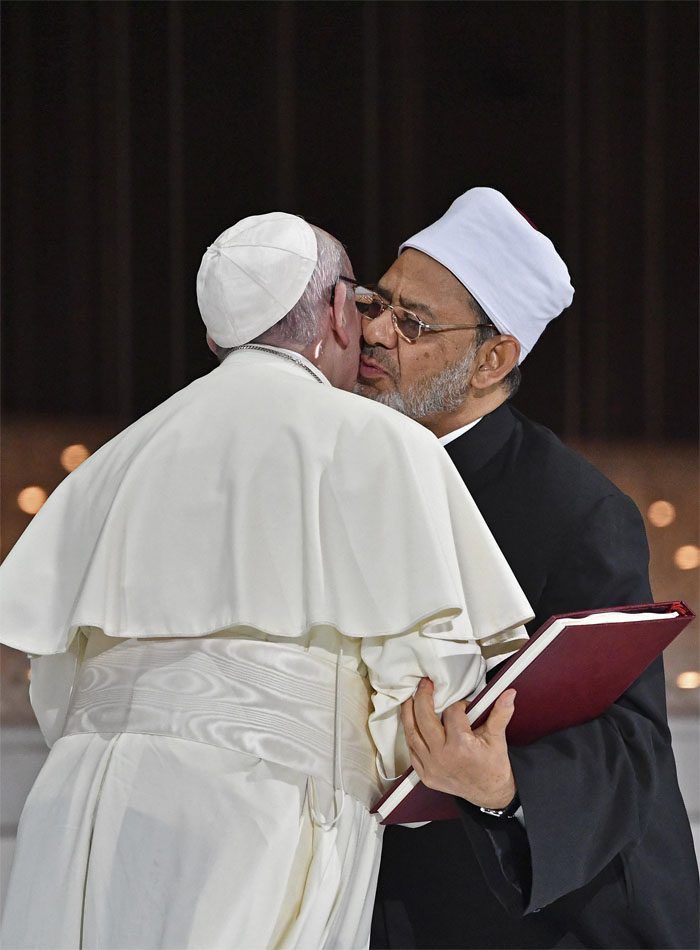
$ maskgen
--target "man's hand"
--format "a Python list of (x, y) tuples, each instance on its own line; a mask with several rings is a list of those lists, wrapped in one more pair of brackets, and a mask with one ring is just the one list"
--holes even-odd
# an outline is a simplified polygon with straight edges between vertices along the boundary
[(505, 731), (514, 711), (515, 689), (506, 690), (497, 700), (486, 722), (476, 730), (471, 729), (465, 711), (468, 704), (464, 701), (458, 701), (445, 709), (441, 721), (434, 711), (433, 686), (429, 679), (423, 677), (413, 698), (403, 702), (401, 716), (413, 767), (426, 786), (461, 797), (478, 806), (493, 809), (503, 808), (511, 802), (517, 792), (508, 754)]

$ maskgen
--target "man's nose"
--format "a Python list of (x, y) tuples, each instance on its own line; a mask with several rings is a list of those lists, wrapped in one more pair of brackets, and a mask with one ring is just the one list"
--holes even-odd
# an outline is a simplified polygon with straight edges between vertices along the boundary
[(398, 338), (392, 320), (390, 310), (386, 310), (381, 315), (373, 319), (363, 318), (362, 325), (363, 338), (368, 346), (380, 345), (388, 349), (392, 349), (396, 347)]

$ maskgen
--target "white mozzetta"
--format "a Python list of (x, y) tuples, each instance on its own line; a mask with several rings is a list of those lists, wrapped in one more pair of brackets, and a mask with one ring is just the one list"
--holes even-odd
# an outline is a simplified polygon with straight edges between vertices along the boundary
[(462, 481), (433, 436), (416, 423), (372, 401), (315, 382), (304, 369), (262, 351), (233, 352), (218, 368), (184, 388), (104, 445), (58, 486), (5, 560), (0, 573), (3, 642), (28, 653), (49, 654), (66, 652), (81, 625), (100, 627), (109, 637), (196, 637), (240, 623), (273, 635), (298, 637), (316, 624), (328, 624), (351, 638), (394, 635), (441, 617), (458, 618), (459, 632), (435, 633), (448, 639), (479, 639), (516, 626), (532, 617), (531, 609)]
[[(426, 429), (385, 407), (318, 382), (303, 367), (265, 351), (241, 350), (124, 430), (63, 480), (0, 567), (0, 602), (4, 643), (34, 655), (31, 701), (49, 743), (60, 735), (80, 648), (79, 628), (97, 628), (112, 638), (200, 637), (228, 628), (251, 628), (266, 636), (297, 638), (322, 625), (350, 638), (364, 638), (375, 665), (386, 667), (376, 654), (389, 650), (398, 676), (403, 645), (388, 645), (377, 638), (420, 630), (448, 652), (467, 654), (479, 653), (477, 640), (522, 638), (516, 627), (531, 616), (530, 607), (450, 460)], [(392, 682), (391, 706), (410, 696), (417, 683), (412, 659), (411, 675)]]

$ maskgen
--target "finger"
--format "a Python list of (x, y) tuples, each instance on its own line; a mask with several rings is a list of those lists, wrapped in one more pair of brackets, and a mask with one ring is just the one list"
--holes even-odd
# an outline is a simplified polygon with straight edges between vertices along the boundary
[(464, 735), (471, 735), (471, 729), (466, 715), (467, 701), (460, 700), (447, 707), (444, 711), (442, 717), (447, 743)]
[(514, 705), (516, 694), (516, 690), (510, 689), (504, 692), (497, 700), (489, 716), (483, 726), (475, 732), (480, 736), (487, 739), (495, 739), (504, 740), (506, 728), (511, 719), (514, 712)]
[(413, 699), (410, 699), (402, 704), (401, 713), (401, 719), (407, 744), (410, 752), (423, 755), (426, 758), (429, 754), (429, 750), (427, 745), (421, 735), (415, 720)]
[(415, 720), (419, 731), (431, 753), (442, 748), (445, 743), (445, 731), (440, 719), (435, 713), (434, 704), (434, 691), (433, 686), (429, 679), (423, 677), (414, 696), (413, 707)]

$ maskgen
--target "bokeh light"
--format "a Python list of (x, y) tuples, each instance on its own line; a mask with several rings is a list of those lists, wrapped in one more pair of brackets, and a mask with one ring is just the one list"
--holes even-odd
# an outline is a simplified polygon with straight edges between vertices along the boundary
[(700, 687), (700, 671), (684, 671), (677, 676), (676, 683), (677, 686), (682, 689), (694, 689)]
[(28, 514), (33, 515), (37, 513), (47, 499), (47, 492), (39, 486), (29, 486), (20, 491), (17, 497), (17, 503), (19, 508), (24, 512)]
[(77, 468), (80, 464), (88, 458), (91, 453), (85, 445), (81, 444), (73, 444), (64, 448), (61, 454), (60, 459), (61, 464), (66, 471), (71, 472)]
[(674, 562), (677, 567), (682, 570), (691, 570), (700, 566), (700, 548), (696, 545), (682, 545), (677, 549), (674, 555)]
[(661, 528), (666, 527), (673, 523), (676, 517), (676, 510), (673, 504), (665, 500), (656, 500), (649, 506), (647, 514), (649, 522), (654, 526)]

